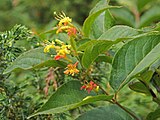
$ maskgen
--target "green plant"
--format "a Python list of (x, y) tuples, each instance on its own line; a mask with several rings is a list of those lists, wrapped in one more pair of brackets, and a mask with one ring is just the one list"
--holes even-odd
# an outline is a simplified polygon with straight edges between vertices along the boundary
[[(127, 84), (131, 90), (145, 94), (148, 97), (152, 98), (151, 105), (153, 101), (157, 108), (154, 112), (150, 112), (146, 117), (146, 119), (151, 120), (159, 118), (159, 107), (160, 103), (159, 92), (160, 68), (159, 70), (160, 62), (160, 28), (159, 23), (155, 24), (146, 28), (141, 28), (149, 23), (137, 26), (137, 22), (136, 13), (135, 16), (136, 25), (133, 26), (140, 28), (136, 29), (125, 25), (116, 25), (118, 20), (115, 20), (111, 13), (116, 10), (122, 10), (121, 6), (110, 6), (108, 1), (104, 0), (100, 0), (96, 5), (90, 12), (90, 13), (83, 25), (82, 30), (73, 24), (71, 19), (62, 12), (55, 15), (58, 22), (57, 26), (50, 30), (40, 34), (40, 38), (46, 40), (39, 43), (41, 47), (33, 49), (23, 53), (5, 69), (4, 74), (10, 73), (11, 71), (24, 70), (29, 70), (33, 69), (37, 71), (48, 68), (50, 68), (46, 78), (44, 90), (46, 95), (48, 94), (50, 84), (53, 84), (54, 92), (53, 94), (41, 108), (30, 116), (28, 117), (31, 118), (36, 115), (47, 114), (51, 114), (64, 113), (67, 117), (63, 119), (90, 120), (94, 120), (98, 119), (102, 120), (111, 119), (115, 120), (120, 119), (129, 120), (134, 119), (138, 120), (142, 118), (137, 115), (136, 112), (129, 109), (121, 104), (119, 100), (123, 93), (120, 93)], [(137, 4), (132, 4), (139, 6), (137, 10), (142, 11), (142, 7), (149, 3), (147, 0), (145, 4), (139, 3), (137, 0)], [(102, 106), (98, 101), (102, 101), (107, 106)], [(150, 14), (150, 16), (154, 17), (154, 14)], [(128, 20), (128, 18), (122, 18), (124, 19)], [(129, 2), (126, 2), (128, 6)]]

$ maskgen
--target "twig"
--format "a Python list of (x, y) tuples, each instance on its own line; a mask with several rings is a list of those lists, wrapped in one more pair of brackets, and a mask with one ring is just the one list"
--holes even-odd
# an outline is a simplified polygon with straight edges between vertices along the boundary
[[(132, 116), (135, 120), (139, 120), (140, 119), (131, 112), (124, 107), (113, 98), (112, 97), (112, 101), (109, 101), (110, 103), (118, 105), (118, 106)], [(107, 95), (110, 95), (107, 93), (108, 92), (104, 90), (100, 85), (96, 83), (103, 92)]]

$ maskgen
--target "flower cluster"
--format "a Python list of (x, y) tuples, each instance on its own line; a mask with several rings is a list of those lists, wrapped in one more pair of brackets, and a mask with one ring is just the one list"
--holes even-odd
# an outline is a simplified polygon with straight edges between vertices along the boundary
[(53, 40), (51, 44), (48, 40), (47, 43), (46, 47), (45, 45), (44, 51), (45, 53), (50, 52), (51, 47), (53, 50), (55, 47), (55, 42), (54, 44)]
[[(44, 51), (45, 53), (50, 51), (51, 47), (53, 50), (54, 48), (57, 54), (54, 58), (56, 60), (58, 60), (62, 58), (66, 58), (67, 53), (68, 54), (70, 54), (71, 50), (69, 49), (71, 49), (71, 45), (67, 45), (63, 42), (57, 39), (56, 38), (55, 42), (52, 41), (52, 43), (50, 43), (47, 45), (46, 46), (44, 49)], [(57, 45), (55, 45), (55, 43), (56, 41)]]
[(99, 88), (99, 86), (92, 81), (90, 81), (90, 82), (86, 84), (86, 82), (81, 88), (81, 90), (84, 89), (88, 91), (89, 94), (93, 89), (95, 92), (98, 92)]
[(73, 37), (71, 36), (76, 36), (77, 30), (75, 26), (71, 23), (72, 21), (72, 19), (68, 17), (67, 18), (64, 12), (61, 12), (61, 14), (56, 14), (55, 12), (56, 17), (55, 17), (59, 22), (57, 26), (57, 28), (58, 28), (56, 32), (57, 34), (61, 32), (67, 32), (68, 36)]
[[(72, 61), (68, 58), (70, 56), (66, 56), (72, 54), (71, 51), (71, 47), (73, 46), (64, 43), (64, 42), (61, 41), (57, 39), (51, 42), (47, 41), (45, 41), (45, 46), (44, 51), (45, 53), (50, 52), (50, 49), (54, 49), (56, 51), (56, 55), (54, 57), (55, 60), (59, 60), (62, 59), (66, 60), (71, 63), (67, 65), (66, 70), (65, 69), (64, 74), (75, 76), (74, 75), (80, 72), (79, 71), (77, 68), (78, 62), (77, 62), (73, 64), (72, 65)], [(73, 37), (74, 38), (76, 36), (77, 30), (71, 22), (72, 22), (72, 19), (68, 17), (66, 17), (66, 16), (62, 11), (62, 13), (58, 15), (55, 12), (56, 16), (55, 18), (59, 21), (57, 25), (57, 30), (56, 32), (57, 34), (61, 32), (65, 32), (67, 33), (69, 37)]]
[(69, 74), (73, 76), (74, 76), (75, 73), (79, 73), (79, 70), (76, 68), (78, 64), (78, 62), (74, 63), (76, 64), (68, 64), (67, 68), (68, 69), (64, 71), (65, 74)]

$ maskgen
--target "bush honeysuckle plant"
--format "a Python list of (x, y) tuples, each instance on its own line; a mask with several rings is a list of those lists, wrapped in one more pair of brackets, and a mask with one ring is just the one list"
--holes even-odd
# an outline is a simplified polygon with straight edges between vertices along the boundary
[[(58, 23), (53, 29), (40, 34), (40, 37), (44, 39), (39, 43), (39, 47), (35, 48), (23, 53), (4, 70), (3, 74), (7, 74), (18, 69), (25, 70), (48, 68), (49, 72), (46, 78), (46, 86), (44, 89), (46, 96), (48, 93), (49, 85), (51, 80), (54, 79), (54, 87), (56, 88), (53, 94), (41, 108), (27, 118), (42, 114), (53, 114), (62, 113), (80, 108), (86, 105), (91, 105), (93, 109), (88, 110), (72, 119), (81, 120), (133, 120), (131, 119), (140, 120), (142, 116), (136, 115), (136, 111), (133, 111), (122, 105), (119, 100), (120, 92), (125, 86), (129, 86), (130, 89), (136, 92), (152, 97), (153, 102), (157, 104), (157, 108), (147, 115), (145, 119), (152, 120), (156, 119), (160, 117), (160, 100), (159, 96), (160, 90), (160, 24), (152, 19), (148, 18), (147, 24), (151, 23), (155, 25), (142, 28), (140, 28), (145, 26), (145, 22), (138, 22), (141, 18), (139, 11), (138, 18), (133, 9), (135, 17), (135, 26), (127, 24), (128, 25), (117, 25), (119, 19), (116, 15), (118, 10), (123, 10), (123, 6), (110, 6), (109, 1), (101, 0), (96, 5), (90, 12), (89, 16), (86, 19), (81, 29), (73, 23), (71, 18), (67, 16), (64, 12), (55, 13), (55, 18)], [(108, 64), (108, 71), (104, 71), (110, 73), (105, 76), (105, 80), (100, 79), (101, 73), (95, 70), (102, 64)], [(60, 71), (61, 76), (68, 76), (70, 80), (58, 83), (58, 76), (53, 75), (53, 71)], [(97, 101), (105, 101), (109, 103), (104, 106), (101, 106)], [(142, 10), (145, 5), (140, 4), (139, 9)], [(98, 103), (95, 106), (93, 105), (94, 103)], [(125, 2), (128, 4), (133, 2)]]

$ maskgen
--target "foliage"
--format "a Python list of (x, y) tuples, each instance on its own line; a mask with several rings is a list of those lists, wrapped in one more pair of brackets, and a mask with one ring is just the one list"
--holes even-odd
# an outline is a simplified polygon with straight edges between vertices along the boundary
[(44, 30), (46, 28), (50, 28), (54, 26), (54, 22), (53, 17), (54, 17), (53, 12), (58, 11), (63, 11), (65, 12), (70, 14), (77, 23), (82, 24), (85, 18), (87, 17), (88, 13), (88, 12), (92, 7), (98, 0), (86, 0), (88, 1), (80, 0), (60, 0), (62, 1), (56, 0), (40, 0), (42, 1), (37, 0), (33, 1), (34, 0), (0, 0), (0, 27), (0, 31), (8, 30), (9, 29), (16, 24), (21, 24), (25, 25), (30, 28), (31, 28), (32, 31), (36, 32), (37, 30), (40, 31)]
[[(7, 32), (1, 33), (1, 38), (2, 60), (6, 62), (4, 67), (1, 71), (3, 72), (2, 76), (8, 76), (8, 78), (5, 77), (2, 85), (0, 86), (2, 93), (1, 99), (2, 103), (3, 113), (1, 117), (20, 119), (34, 119), (58, 119), (69, 120), (74, 119), (79, 120), (83, 119), (88, 120), (100, 119), (119, 120), (123, 119), (128, 120), (134, 119), (138, 120), (143, 119), (155, 119), (159, 118), (159, 110), (160, 100), (159, 96), (160, 90), (160, 29), (158, 21), (160, 17), (158, 10), (159, 10), (159, 0), (152, 1), (144, 0), (141, 2), (137, 0), (119, 0), (111, 1), (101, 0), (92, 9), (83, 24), (82, 29), (73, 22), (71, 18), (67, 17), (64, 12), (55, 13), (55, 19), (59, 21), (53, 28), (39, 34), (39, 36), (33, 36), (24, 26), (15, 26), (11, 31)], [(16, 44), (20, 46), (23, 44), (16, 41), (21, 40), (24, 39), (30, 45), (23, 50), (18, 53), (14, 51)], [(6, 82), (12, 79), (17, 79), (12, 83), (21, 85), (18, 87), (10, 87), (16, 91), (10, 92), (9, 88)], [(140, 99), (144, 102), (138, 102), (138, 95), (142, 95)], [(19, 104), (14, 104), (18, 101), (25, 101), (26, 105), (21, 102)], [(14, 57), (8, 56), (8, 52), (14, 55)], [(9, 105), (14, 106), (7, 111)], [(130, 100), (129, 97), (132, 98), (134, 93), (134, 99)], [(147, 105), (152, 109), (148, 111)], [(23, 109), (18, 110), (18, 105)], [(144, 105), (147, 99), (148, 104)], [(31, 107), (32, 103), (36, 106)], [(143, 106), (145, 110), (140, 109)], [(114, 5), (124, 5), (122, 6), (116, 6)], [(45, 97), (43, 96), (43, 92), (45, 93)], [(43, 104), (41, 108), (39, 104)], [(128, 91), (128, 84), (130, 89)], [(27, 92), (22, 90), (29, 90)], [(31, 100), (29, 103), (27, 99)], [(22, 76), (19, 78), (16, 76)], [(13, 101), (11, 103), (7, 101)], [(19, 115), (23, 113), (25, 115)], [(16, 109), (17, 113), (14, 112)], [(27, 80), (24, 84), (23, 82)], [(22, 94), (17, 94), (18, 92)]]

